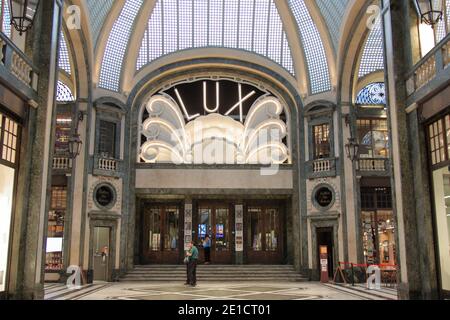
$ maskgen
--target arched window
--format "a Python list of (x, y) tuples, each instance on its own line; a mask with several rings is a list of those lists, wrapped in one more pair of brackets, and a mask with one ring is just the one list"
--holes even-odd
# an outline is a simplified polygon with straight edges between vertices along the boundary
[(363, 88), (358, 94), (356, 100), (356, 104), (363, 105), (386, 105), (386, 99), (385, 84), (381, 82), (372, 83)]
[(71, 89), (64, 83), (60, 81), (58, 81), (57, 88), (57, 96), (56, 98), (57, 102), (71, 102), (75, 101), (75, 98), (73, 94)]

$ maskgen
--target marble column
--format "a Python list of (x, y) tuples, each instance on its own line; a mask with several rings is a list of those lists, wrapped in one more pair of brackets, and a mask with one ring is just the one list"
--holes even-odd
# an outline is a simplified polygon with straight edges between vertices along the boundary
[(61, 2), (56, 1), (41, 1), (33, 28), (26, 35), (33, 39), (27, 42), (27, 50), (39, 71), (37, 109), (30, 112), (26, 130), (28, 135), (26, 142), (26, 147), (22, 147), (22, 160), (19, 172), (18, 196), (17, 203), (20, 203), (20, 225), (14, 225), (14, 233), (18, 235), (13, 240), (13, 249), (17, 243), (19, 251), (11, 253), (17, 257), (17, 271), (14, 275), (15, 279), (11, 279), (10, 293), (13, 298), (30, 299), (42, 299), (44, 295), (43, 287), (45, 259), (45, 239), (47, 231), (47, 215), (49, 206), (52, 156), (54, 147), (56, 114), (55, 109), (55, 96), (57, 76), (57, 52), (61, 22)]
[(417, 111), (407, 114), (406, 110), (407, 106), (406, 75), (420, 57), (418, 52), (417, 37), (417, 22), (418, 17), (412, 0), (382, 0), (382, 14), (385, 36), (386, 65), (388, 104), (388, 112), (390, 119), (392, 148), (393, 195), (397, 226), (397, 262), (400, 267), (399, 280), (399, 299), (428, 299), (437, 298), (437, 285), (433, 238), (431, 205), (425, 205), (429, 194), (426, 171), (427, 165), (424, 130), (419, 121)]

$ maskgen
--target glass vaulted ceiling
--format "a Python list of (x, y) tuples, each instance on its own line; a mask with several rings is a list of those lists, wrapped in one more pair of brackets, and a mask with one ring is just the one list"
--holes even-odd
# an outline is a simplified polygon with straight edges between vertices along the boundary
[(142, 43), (137, 61), (137, 71), (161, 56), (185, 49), (207, 47), (220, 47), (240, 49), (258, 54), (267, 57), (282, 66), (293, 75), (295, 74), (290, 49), (280, 16), (273, 0), (158, 0), (151, 15)]
[[(136, 66), (137, 70), (161, 56), (180, 50), (203, 47), (221, 47), (245, 50), (264, 56), (280, 65), (295, 76), (291, 50), (275, 0), (157, 0), (149, 18), (148, 25), (141, 43)], [(287, 0), (298, 26), (298, 32), (304, 52), (310, 80), (310, 90), (312, 94), (331, 90), (330, 75), (322, 37), (309, 11), (311, 6), (306, 6), (305, 0)], [(135, 22), (144, 0), (126, 0), (117, 19), (114, 23), (108, 39), (101, 67), (99, 86), (105, 89), (119, 91), (121, 70), (127, 48), (135, 44), (128, 44)], [(335, 49), (338, 44), (343, 13), (349, 0), (316, 0), (315, 5), (323, 17)], [(94, 42), (96, 42), (108, 13), (114, 4), (112, 0), (85, 0), (93, 22), (92, 31)]]

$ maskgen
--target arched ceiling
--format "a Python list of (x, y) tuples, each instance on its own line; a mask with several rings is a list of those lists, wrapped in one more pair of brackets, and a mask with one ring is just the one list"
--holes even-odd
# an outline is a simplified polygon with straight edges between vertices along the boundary
[[(241, 7), (237, 9), (243, 28), (253, 28), (253, 34), (258, 34), (260, 40), (241, 46), (238, 41), (234, 49), (246, 50), (262, 55), (280, 65), (299, 82), (306, 79), (308, 83), (307, 96), (330, 91), (336, 86), (336, 59), (341, 40), (344, 20), (350, 0), (183, 0), (84, 0), (90, 23), (90, 29), (96, 60), (94, 81), (103, 89), (121, 92), (122, 67), (130, 57), (129, 49), (137, 50), (135, 57), (137, 69), (157, 59), (158, 55), (149, 58), (149, 36), (152, 18), (159, 8), (172, 7), (179, 11), (171, 17), (178, 23), (180, 19), (182, 2), (186, 2), (192, 10), (191, 16), (195, 15), (194, 6), (205, 6), (205, 13), (215, 10), (213, 6), (222, 6), (221, 10), (225, 15), (228, 8), (232, 8), (234, 1)], [(279, 46), (284, 57), (279, 59), (269, 55), (270, 48), (267, 44), (271, 35), (270, 28), (266, 33), (260, 30), (263, 26), (268, 26), (276, 20), (267, 17), (267, 22), (261, 22), (261, 16), (270, 15), (270, 8), (266, 14), (264, 7), (270, 7), (272, 2), (278, 10), (278, 17), (284, 27)], [(293, 41), (291, 30), (285, 28), (293, 24), (297, 26), (296, 34), (299, 40)], [(185, 41), (178, 36), (172, 52), (180, 50), (180, 42)], [(206, 43), (203, 47), (214, 46), (214, 40)], [(226, 47), (222, 36), (220, 46)], [(226, 28), (226, 23), (222, 21), (221, 27)], [(193, 45), (189, 48), (201, 47), (201, 45)], [(146, 28), (140, 26), (145, 20)], [(208, 29), (212, 23), (205, 23)], [(126, 30), (122, 29), (121, 24), (126, 26)], [(135, 32), (143, 33), (136, 37)], [(247, 14), (249, 19), (241, 18)], [(196, 27), (196, 20), (191, 24)], [(175, 31), (169, 29), (164, 33)], [(196, 36), (194, 32), (191, 42)], [(261, 41), (266, 42), (261, 47)], [(132, 44), (130, 39), (134, 39)]]

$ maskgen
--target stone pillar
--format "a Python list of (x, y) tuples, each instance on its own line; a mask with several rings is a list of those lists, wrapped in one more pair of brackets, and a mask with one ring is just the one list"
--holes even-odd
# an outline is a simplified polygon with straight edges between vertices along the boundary
[[(45, 258), (45, 245), (44, 241), (47, 233), (47, 219), (50, 194), (51, 168), (52, 164), (51, 157), (54, 148), (56, 115), (55, 108), (55, 96), (57, 77), (57, 53), (61, 23), (61, 4), (57, 1), (41, 1), (34, 26), (28, 33), (27, 37), (32, 37), (33, 41), (27, 42), (27, 45), (32, 45), (32, 49), (25, 50), (33, 53), (33, 61), (39, 71), (37, 110), (30, 113), (28, 121), (29, 138), (26, 149), (22, 153), (23, 162), (20, 169), (19, 180), (26, 181), (27, 186), (18, 188), (24, 192), (18, 195), (18, 202), (23, 203), (21, 212), (22, 222), (20, 226), (14, 226), (14, 230), (20, 237), (20, 251), (11, 253), (18, 256), (18, 272), (15, 281), (16, 287), (11, 289), (14, 298), (31, 299), (42, 299), (44, 295), (43, 287)], [(28, 157), (31, 161), (25, 161)]]
[(406, 88), (407, 73), (418, 59), (417, 36), (417, 15), (412, 1), (406, 0), (382, 0), (382, 14), (385, 36), (385, 54), (387, 74), (388, 113), (390, 117), (391, 135), (391, 146), (393, 181), (392, 181), (394, 201), (393, 205), (396, 214), (397, 230), (397, 260), (400, 267), (399, 282), (399, 299), (430, 299), (437, 298), (437, 285), (433, 238), (431, 206), (424, 205), (429, 195), (425, 170), (428, 165), (426, 159), (425, 142), (423, 138), (424, 132), (419, 123), (417, 112), (411, 112), (408, 116), (406, 110), (407, 93)]
[(358, 248), (362, 241), (359, 230), (360, 228), (358, 216), (359, 214), (357, 206), (358, 201), (357, 196), (357, 187), (355, 172), (355, 165), (348, 157), (344, 146), (348, 143), (348, 139), (355, 136), (353, 129), (354, 123), (356, 122), (354, 114), (354, 106), (350, 105), (341, 106), (342, 114), (342, 122), (341, 126), (342, 130), (342, 146), (344, 149), (342, 156), (343, 177), (345, 189), (345, 199), (346, 209), (344, 222), (347, 231), (346, 236), (347, 241), (344, 244), (347, 248), (349, 262), (357, 263), (360, 262), (360, 254)]
[(234, 233), (235, 239), (235, 264), (238, 265), (242, 265), (244, 262), (243, 249), (244, 251), (244, 238), (243, 234), (244, 226), (244, 209), (242, 204), (236, 204), (235, 207), (235, 235)]
[(192, 224), (193, 220), (193, 209), (192, 202), (187, 200), (186, 200), (184, 208), (184, 237), (183, 241), (184, 245), (184, 251), (188, 250), (188, 245), (191, 240), (192, 240), (193, 234), (193, 228)]

